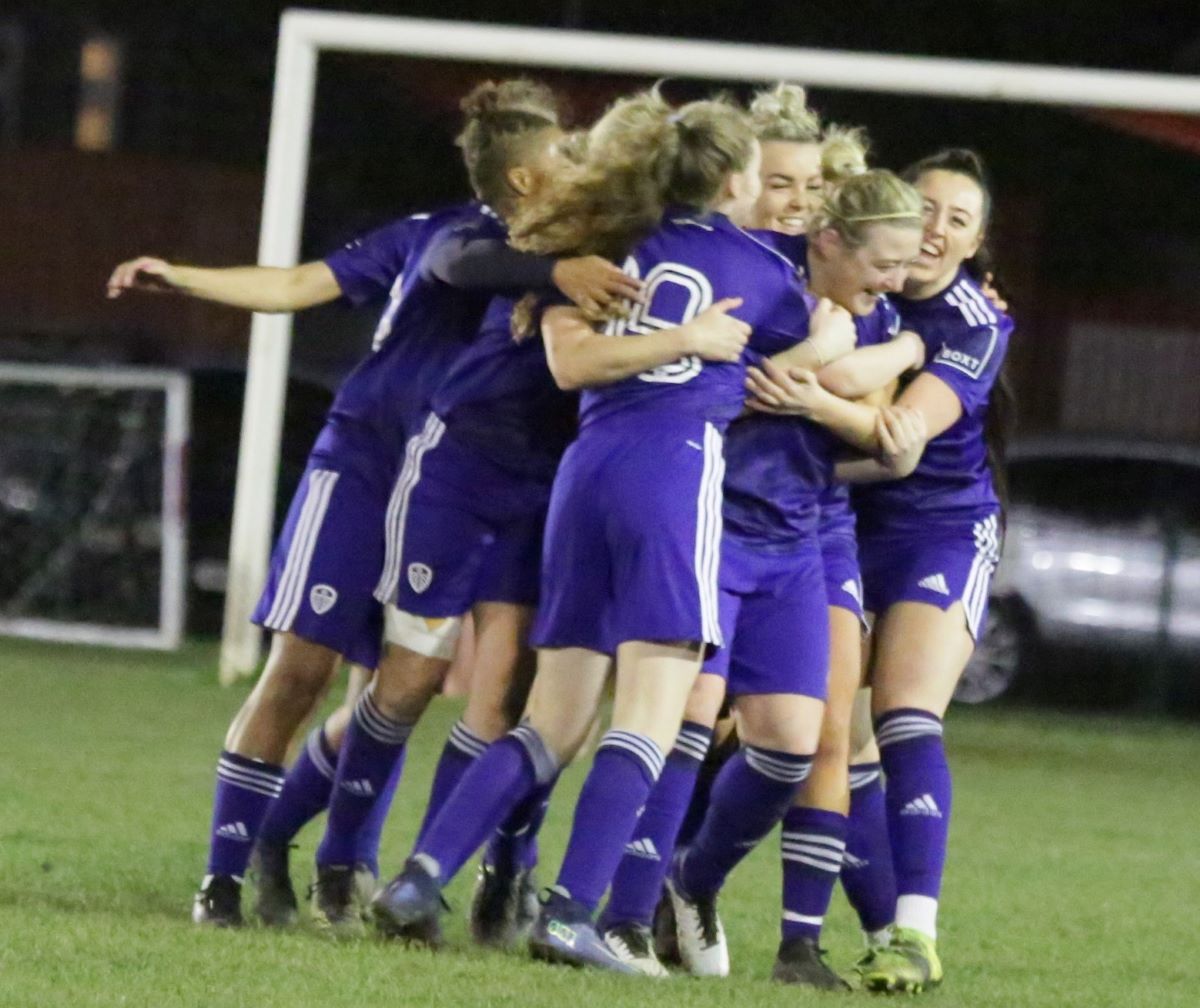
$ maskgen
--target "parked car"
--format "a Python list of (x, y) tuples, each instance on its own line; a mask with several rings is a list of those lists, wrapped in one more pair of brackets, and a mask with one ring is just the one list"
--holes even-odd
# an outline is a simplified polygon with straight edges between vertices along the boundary
[(1200, 658), (1200, 448), (1107, 439), (1058, 436), (1015, 444), (1009, 463), (1010, 501), (1001, 562), (993, 581), (988, 626), (957, 691), (955, 699), (976, 703), (1000, 695), (1019, 678), (1044, 671), (1037, 660), (1048, 645), (1121, 654), (1150, 669)]

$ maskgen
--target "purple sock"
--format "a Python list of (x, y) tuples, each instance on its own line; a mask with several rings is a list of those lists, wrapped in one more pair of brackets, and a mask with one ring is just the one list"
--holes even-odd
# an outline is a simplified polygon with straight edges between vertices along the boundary
[(623, 922), (635, 922), (650, 925), (675, 846), (679, 827), (687, 811), (699, 770), (712, 739), (712, 729), (694, 722), (684, 722), (673, 749), (667, 756), (662, 774), (652, 790), (613, 879), (610, 897), (600, 921), (602, 930)]
[(931, 713), (919, 709), (903, 708), (886, 712), (876, 720), (876, 735), (881, 752), (883, 769), (887, 779), (886, 802), (890, 841), (893, 854), (898, 897), (915, 895), (938, 899), (946, 854), (949, 818), (951, 809), (951, 780), (943, 743), (941, 720)]
[(610, 883), (637, 823), (638, 816), (663, 768), (664, 758), (657, 744), (646, 735), (611, 728), (603, 737), (577, 803), (569, 841), (557, 882), (573, 899), (593, 911)]
[(330, 748), (322, 727), (317, 727), (309, 734), (304, 747), (288, 772), (278, 799), (272, 804), (263, 821), (259, 834), (260, 842), (283, 846), (289, 844), (304, 826), (327, 807), (336, 771), (337, 753)]
[(559, 771), (557, 761), (535, 729), (527, 724), (521, 724), (487, 749), (464, 773), (458, 786), (446, 800), (413, 852), (436, 861), (438, 878), (445, 885), (488, 837), (535, 788), (553, 781)]
[(895, 920), (896, 880), (893, 867), (884, 791), (880, 763), (850, 766), (850, 812), (841, 880), (848, 900), (858, 915), (863, 931), (870, 933), (880, 931)]
[(532, 870), (538, 864), (538, 848), (537, 837), (546, 814), (551, 793), (557, 781), (556, 777), (550, 782), (538, 785), (515, 807), (498, 829), (494, 831), (485, 852), (484, 861), (509, 875), (522, 870)]
[(384, 792), (396, 766), (402, 759), (403, 749), (412, 728), (411, 724), (393, 720), (385, 716), (374, 703), (371, 690), (367, 690), (359, 698), (342, 743), (325, 832), (316, 854), (316, 863), (321, 866), (355, 864), (359, 834), (370, 815), (373, 805)]
[(389, 814), (404, 767), (406, 748), (402, 748), (388, 779), (372, 806), (358, 833), (355, 848), (354, 863), (369, 869), (377, 878), (379, 874), (378, 857), (383, 827)]
[(699, 769), (688, 807), (676, 837), (676, 848), (683, 848), (691, 845), (707, 813), (711, 800), (712, 788), (720, 771), (728, 761), (738, 751), (740, 744), (734, 731), (724, 741), (716, 745), (710, 744), (709, 749)]
[(784, 815), (781, 842), (783, 907), (781, 921), (781, 936), (784, 940), (800, 936), (818, 939), (839, 873), (845, 848), (847, 816), (836, 812), (814, 808), (793, 806)]
[(454, 791), (463, 775), (473, 762), (486, 750), (488, 743), (471, 731), (460, 719), (452, 728), (442, 751), (434, 776), (424, 817), (417, 835), (416, 845), (419, 846), (433, 820), (450, 794)]
[(264, 817), (283, 787), (284, 771), (282, 767), (251, 759), (223, 750), (218, 761), (207, 875), (230, 875), (240, 880), (243, 876)]
[(720, 889), (729, 873), (782, 818), (791, 804), (799, 787), (811, 769), (812, 757), (745, 745), (722, 769), (714, 785), (709, 811), (681, 866), (679, 881), (686, 892), (694, 897), (715, 895)]

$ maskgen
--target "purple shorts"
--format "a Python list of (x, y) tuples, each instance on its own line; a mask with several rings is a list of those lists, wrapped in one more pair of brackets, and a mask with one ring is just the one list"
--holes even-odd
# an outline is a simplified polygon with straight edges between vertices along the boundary
[(408, 440), (405, 459), (388, 506), (386, 555), (375, 597), (395, 604), (401, 611), (429, 618), (455, 617), (466, 613), (475, 602), (492, 601), (534, 606), (537, 602), (542, 542), (550, 487), (546, 481), (518, 475), (500, 467), (454, 437), (437, 415), (429, 414), (421, 431)]
[(722, 564), (720, 578), (720, 621), (728, 646), (707, 660), (702, 671), (726, 677), (730, 695), (763, 694), (799, 694), (824, 700), (827, 695), (829, 651), (829, 621), (821, 553), (815, 541), (785, 553), (763, 552), (728, 536), (722, 541)]
[(835, 535), (820, 538), (820, 546), (823, 564), (827, 605), (847, 609), (860, 620), (864, 620), (862, 580), (859, 565), (857, 545), (854, 536)]
[(378, 664), (383, 624), (381, 606), (372, 595), (384, 557), (383, 525), (392, 461), (385, 447), (368, 430), (343, 420), (329, 420), (317, 439), (272, 555), (266, 586), (251, 619), (267, 629), (288, 632), (341, 653), (348, 660), (372, 669)]
[(859, 553), (865, 593), (864, 603), (868, 612), (881, 614), (896, 603), (907, 601), (932, 604), (945, 611), (958, 601), (963, 603), (968, 630), (977, 641), (985, 625), (991, 576), (999, 559), (998, 515), (994, 512), (958, 523), (943, 523), (919, 532), (900, 530), (859, 531)]
[(579, 647), (610, 654), (626, 641), (688, 641), (720, 645), (717, 586), (720, 557), (723, 460), (721, 435), (715, 426), (698, 419), (671, 418), (665, 422), (640, 414), (585, 428), (563, 456), (551, 497), (542, 567), (542, 599), (531, 640), (540, 648)]

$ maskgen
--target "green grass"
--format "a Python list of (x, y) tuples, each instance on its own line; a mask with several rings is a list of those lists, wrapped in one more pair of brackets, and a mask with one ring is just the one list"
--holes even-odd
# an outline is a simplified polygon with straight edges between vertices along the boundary
[[(203, 866), (215, 756), (225, 729), (247, 690), (216, 687), (212, 647), (195, 645), (172, 657), (6, 642), (0, 652), (0, 1006), (92, 1006), (443, 1006), (690, 1006), (732, 999), (740, 1007), (826, 1005), (828, 998), (768, 984), (778, 913), (777, 845), (772, 839), (737, 871), (721, 909), (731, 937), (734, 976), (729, 980), (652, 982), (569, 971), (470, 947), (462, 920), (470, 872), (451, 887), (450, 950), (437, 956), (376, 943), (334, 945), (303, 929), (285, 935), (252, 928), (236, 933), (197, 930), (187, 921), (191, 895)], [(948, 982), (929, 999), (940, 1006), (1142, 1006), (1163, 1008), (1200, 1004), (1196, 917), (1200, 896), (1200, 735), (1193, 726), (981, 709), (953, 711), (947, 733), (956, 780), (955, 814), (943, 905), (941, 946)], [(385, 837), (384, 870), (398, 867), (416, 823), (440, 744), (459, 707), (439, 701), (414, 737), (406, 777)], [(576, 769), (560, 789), (545, 830), (544, 861), (552, 868), (559, 860), (580, 775)], [(858, 947), (853, 918), (839, 894), (826, 930), (835, 965), (846, 966)], [(297, 853), (297, 881), (318, 837), (310, 826)]]

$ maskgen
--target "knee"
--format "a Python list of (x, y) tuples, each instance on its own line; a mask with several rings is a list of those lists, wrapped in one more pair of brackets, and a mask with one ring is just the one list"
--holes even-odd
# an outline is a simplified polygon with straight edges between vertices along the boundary
[(260, 683), (260, 694), (272, 705), (308, 710), (318, 705), (326, 693), (338, 666), (339, 657), (328, 649), (314, 645), (306, 647), (282, 647), (273, 649)]
[(849, 764), (851, 748), (850, 727), (846, 720), (839, 718), (828, 717), (823, 721), (815, 758), (823, 762)]
[(719, 676), (703, 673), (698, 676), (685, 704), (683, 720), (710, 727), (716, 724), (726, 695), (726, 684)]

